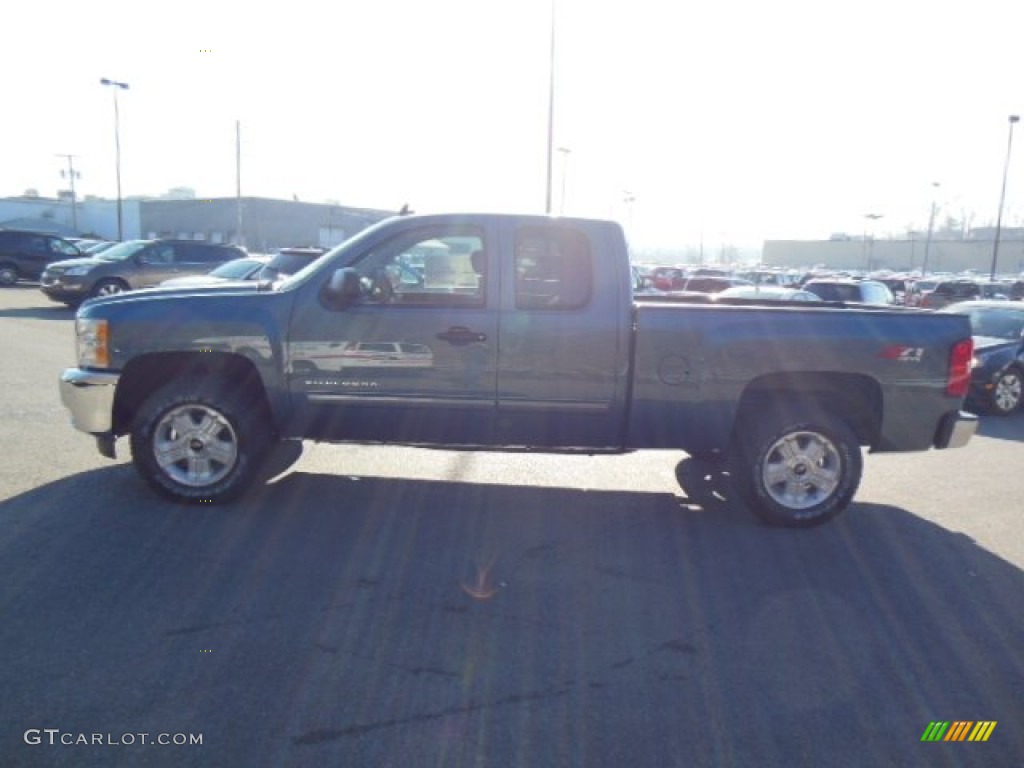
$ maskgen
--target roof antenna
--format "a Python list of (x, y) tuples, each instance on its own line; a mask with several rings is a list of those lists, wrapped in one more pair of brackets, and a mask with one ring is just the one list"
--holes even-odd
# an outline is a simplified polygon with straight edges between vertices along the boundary
[(409, 203), (404, 203), (398, 214), (401, 216), (409, 215), (414, 213), (409, 207)]

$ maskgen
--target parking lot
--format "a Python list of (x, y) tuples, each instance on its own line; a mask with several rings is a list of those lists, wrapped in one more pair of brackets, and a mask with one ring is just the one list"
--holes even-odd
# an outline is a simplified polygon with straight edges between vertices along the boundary
[[(961, 451), (869, 456), (856, 504), (831, 524), (804, 532), (765, 528), (733, 496), (727, 474), (678, 452), (648, 451), (622, 456), (538, 456), (305, 444), (300, 456), (283, 451), (269, 483), (229, 507), (185, 508), (157, 499), (136, 477), (122, 439), (117, 462), (102, 459), (88, 438), (73, 430), (56, 392), (59, 372), (74, 363), (73, 314), (28, 285), (0, 290), (0, 335), (4, 460), (0, 468), (0, 557), (2, 581), (0, 751), (3, 765), (576, 766), (1011, 766), (1024, 755), (1024, 414), (983, 421), (979, 436)], [(997, 721), (986, 743), (920, 742), (932, 721)], [(173, 744), (175, 735), (198, 736), (202, 743)]]

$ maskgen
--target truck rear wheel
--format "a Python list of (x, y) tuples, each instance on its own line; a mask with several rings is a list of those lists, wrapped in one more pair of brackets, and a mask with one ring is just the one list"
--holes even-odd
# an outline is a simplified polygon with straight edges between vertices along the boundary
[(768, 415), (757, 421), (749, 438), (739, 437), (735, 454), (738, 465), (736, 469), (737, 489), (755, 514), (768, 524), (789, 527), (809, 527), (823, 523), (842, 512), (850, 503), (860, 483), (863, 467), (861, 448), (851, 429), (843, 421), (830, 417), (816, 417), (808, 420)]
[(269, 421), (264, 408), (254, 407), (217, 379), (186, 379), (171, 384), (157, 391), (145, 401), (136, 416), (131, 435), (133, 463), (146, 482), (162, 494), (176, 501), (188, 503), (213, 503), (227, 501), (243, 492), (252, 479), (272, 441)]

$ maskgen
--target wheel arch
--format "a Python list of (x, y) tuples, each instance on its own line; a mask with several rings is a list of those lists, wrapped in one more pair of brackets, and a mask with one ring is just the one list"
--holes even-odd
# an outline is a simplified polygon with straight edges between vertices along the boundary
[(738, 404), (733, 430), (734, 439), (766, 408), (789, 411), (794, 419), (837, 418), (846, 423), (854, 433), (861, 445), (875, 446), (880, 438), (883, 412), (883, 399), (881, 386), (875, 379), (863, 374), (814, 372), (810, 373), (780, 373), (768, 374), (751, 381), (745, 389)]
[(170, 382), (186, 378), (218, 378), (229, 384), (233, 392), (241, 394), (248, 407), (263, 409), (274, 425), (279, 424), (279, 414), (268, 397), (262, 378), (252, 361), (241, 355), (231, 353), (166, 352), (143, 355), (132, 359), (125, 367), (118, 382), (113, 409), (113, 431), (115, 436), (130, 433), (138, 410), (151, 395)]

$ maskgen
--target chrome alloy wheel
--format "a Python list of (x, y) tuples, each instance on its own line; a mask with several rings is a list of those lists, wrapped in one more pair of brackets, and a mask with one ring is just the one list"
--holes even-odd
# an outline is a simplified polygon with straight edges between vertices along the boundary
[(991, 396), (995, 407), (1002, 413), (1009, 413), (1019, 407), (1024, 389), (1024, 384), (1020, 374), (1015, 371), (1008, 371), (999, 376)]
[(119, 283), (112, 281), (107, 281), (102, 283), (96, 288), (96, 296), (108, 296), (118, 294), (125, 292), (124, 287)]
[(152, 448), (158, 465), (173, 480), (183, 485), (194, 487), (213, 485), (225, 477), (235, 467), (239, 456), (237, 435), (229, 421), (219, 411), (204, 405), (192, 404), (179, 406), (168, 411), (159, 421), (153, 434)]
[(801, 510), (816, 506), (830, 497), (837, 489), (841, 481), (842, 469), (840, 455), (834, 443), (822, 434), (810, 431), (800, 431), (787, 434), (774, 443), (766, 453), (762, 465), (762, 478), (765, 491), (778, 504), (793, 510)]

